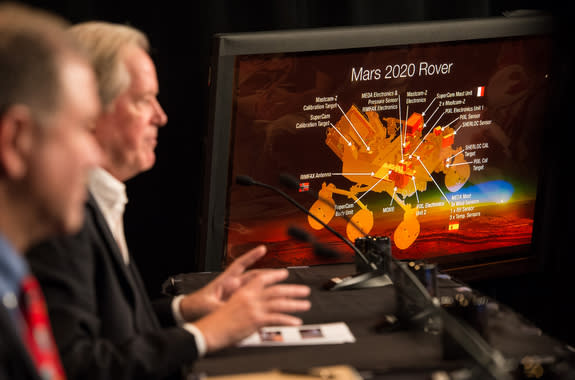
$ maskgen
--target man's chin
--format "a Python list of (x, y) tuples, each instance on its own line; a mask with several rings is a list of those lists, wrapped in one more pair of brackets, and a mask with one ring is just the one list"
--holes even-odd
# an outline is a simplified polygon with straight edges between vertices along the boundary
[(150, 170), (154, 167), (156, 161), (156, 157), (153, 153), (149, 155), (148, 155), (145, 160), (142, 160), (140, 165), (139, 172), (135, 175), (146, 172)]
[(146, 171), (151, 169), (154, 167), (156, 160), (156, 156), (154, 152), (151, 152), (146, 161), (144, 165), (146, 167)]

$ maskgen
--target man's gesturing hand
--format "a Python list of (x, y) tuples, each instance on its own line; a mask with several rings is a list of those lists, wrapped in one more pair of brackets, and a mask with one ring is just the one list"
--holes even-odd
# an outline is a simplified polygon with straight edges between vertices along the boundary
[(287, 314), (309, 310), (311, 305), (309, 301), (301, 298), (307, 297), (310, 292), (309, 287), (303, 285), (287, 284), (276, 284), (288, 277), (288, 271), (284, 269), (273, 269), (275, 270), (256, 271), (251, 275), (247, 282), (232, 295), (227, 302), (210, 314), (194, 323), (203, 333), (208, 352), (214, 351), (233, 344), (248, 336), (261, 327), (272, 325), (285, 325), (296, 326), (302, 323), (300, 318)]
[(192, 321), (205, 315), (215, 310), (228, 300), (231, 295), (251, 279), (256, 273), (265, 270), (246, 270), (266, 254), (266, 247), (262, 245), (251, 250), (239, 257), (222, 273), (208, 284), (198, 291), (186, 295), (180, 304), (180, 308), (181, 314), (186, 321)]

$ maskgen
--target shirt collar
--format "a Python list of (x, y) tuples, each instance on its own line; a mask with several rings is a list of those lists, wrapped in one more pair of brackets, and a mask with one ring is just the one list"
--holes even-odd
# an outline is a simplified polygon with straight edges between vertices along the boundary
[(105, 170), (101, 168), (95, 168), (91, 173), (88, 188), (94, 196), (97, 202), (100, 207), (113, 213), (123, 213), (124, 207), (128, 200), (126, 193), (126, 188), (125, 184), (118, 180)]
[(16, 251), (9, 241), (7, 240), (0, 233), (0, 299), (1, 301), (3, 296), (9, 293), (15, 294), (19, 294), (20, 285), (23, 279), (29, 272), (29, 268), (27, 263), (23, 257), (18, 253)]

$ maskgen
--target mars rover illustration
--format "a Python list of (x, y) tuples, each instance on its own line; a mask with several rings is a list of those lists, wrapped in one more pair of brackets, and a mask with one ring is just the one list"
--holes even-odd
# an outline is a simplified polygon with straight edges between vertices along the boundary
[[(327, 224), (336, 214), (334, 195), (346, 196), (361, 208), (351, 216), (346, 229), (347, 237), (352, 241), (369, 233), (374, 226), (374, 213), (362, 199), (369, 192), (386, 193), (401, 207), (404, 213), (402, 221), (394, 231), (393, 240), (398, 249), (405, 249), (412, 245), (419, 235), (420, 225), (418, 218), (418, 202), (412, 205), (405, 200), (427, 190), (428, 182), (433, 181), (432, 173), (444, 173), (444, 185), (451, 192), (457, 191), (469, 180), (470, 168), (464, 157), (462, 147), (453, 148), (456, 131), (448, 126), (437, 126), (427, 130), (422, 113), (413, 113), (405, 120), (391, 117), (380, 119), (377, 112), (368, 111), (364, 114), (353, 104), (340, 119), (328, 129), (325, 144), (340, 158), (342, 165), (341, 174), (354, 184), (348, 189), (339, 189), (332, 183), (323, 183), (319, 193), (320, 199), (311, 206), (309, 211)], [(309, 226), (317, 230), (324, 228), (315, 219), (308, 217)], [(437, 186), (443, 197), (447, 200), (441, 189)]]

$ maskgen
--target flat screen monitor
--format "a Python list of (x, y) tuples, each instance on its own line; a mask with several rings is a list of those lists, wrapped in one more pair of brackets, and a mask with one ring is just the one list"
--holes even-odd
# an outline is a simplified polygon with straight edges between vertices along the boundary
[[(393, 255), (399, 259), (421, 259), (438, 263), (444, 270), (468, 268), (506, 262), (517, 268), (533, 258), (532, 242), (536, 231), (538, 185), (542, 160), (541, 137), (550, 124), (549, 99), (552, 57), (551, 21), (545, 16), (523, 16), (424, 22), (370, 26), (221, 34), (214, 36), (214, 51), (210, 77), (211, 99), (200, 239), (204, 270), (218, 270), (255, 245), (266, 244), (269, 254), (258, 264), (263, 267), (283, 267), (354, 261), (354, 251), (320, 224), (271, 190), (235, 184), (239, 174), (282, 189), (309, 211), (351, 241), (364, 235), (390, 237)], [(337, 258), (316, 256), (310, 244), (290, 238), (285, 230), (294, 225), (314, 236), (317, 241), (341, 253)], [(292, 175), (300, 186), (294, 191), (281, 187), (280, 174)]]

